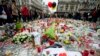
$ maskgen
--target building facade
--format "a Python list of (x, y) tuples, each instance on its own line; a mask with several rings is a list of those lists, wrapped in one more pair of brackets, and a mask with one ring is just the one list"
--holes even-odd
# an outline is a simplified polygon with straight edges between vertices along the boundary
[[(13, 1), (16, 1), (16, 3), (19, 9), (22, 5), (26, 5), (30, 8), (28, 9), (33, 9), (38, 11), (42, 11), (43, 9), (42, 1), (40, 0), (15, 0)], [(10, 4), (11, 4), (13, 0), (5, 0), (0, 0), (1, 1), (6, 1)]]
[(44, 0), (40, 0), (42, 1), (43, 9), (43, 13), (48, 14), (49, 12), (48, 6), (46, 5)]
[(82, 10), (87, 11), (91, 10), (92, 9), (98, 5), (96, 4), (100, 4), (100, 0), (59, 0), (58, 6), (58, 10), (56, 11), (61, 12), (77, 12)]
[(31, 9), (37, 10), (38, 11), (42, 11), (43, 10), (42, 5), (43, 7), (42, 2), (41, 0), (16, 0), (17, 4), (19, 7), (25, 4), (26, 5)]

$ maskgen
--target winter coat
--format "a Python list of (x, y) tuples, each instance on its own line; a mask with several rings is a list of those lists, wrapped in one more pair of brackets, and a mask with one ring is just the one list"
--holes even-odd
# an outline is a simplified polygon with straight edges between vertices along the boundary
[(28, 8), (24, 6), (23, 8), (22, 6), (21, 13), (24, 17), (25, 16), (29, 16), (29, 9)]
[(3, 8), (1, 4), (0, 7), (0, 15), (2, 15)]
[(18, 15), (18, 10), (16, 6), (17, 5), (12, 4), (12, 15)]

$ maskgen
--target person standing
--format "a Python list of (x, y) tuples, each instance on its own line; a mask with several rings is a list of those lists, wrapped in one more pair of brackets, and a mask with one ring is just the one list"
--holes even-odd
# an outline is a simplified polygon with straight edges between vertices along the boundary
[(2, 1), (2, 4), (0, 6), (0, 25), (2, 25), (6, 23), (7, 15), (6, 16), (6, 11), (7, 7), (6, 6), (6, 2), (4, 1)]
[(84, 12), (83, 16), (84, 14), (84, 21), (88, 20), (88, 13), (86, 12)]
[(32, 9), (30, 9), (30, 21), (34, 20), (33, 19), (33, 17), (34, 13)]
[(7, 23), (12, 23), (13, 22), (12, 17), (12, 9), (10, 4), (7, 4), (7, 13), (6, 11), (7, 17)]
[(96, 25), (98, 30), (100, 27), (100, 5), (98, 5), (97, 8), (97, 20)]
[(97, 17), (100, 24), (100, 5), (98, 5), (97, 8)]
[(36, 10), (34, 12), (35, 15), (34, 16), (36, 20), (38, 18), (38, 14)]
[(26, 5), (24, 5), (21, 7), (21, 11), (22, 17), (24, 22), (28, 22), (26, 21), (29, 20), (29, 10)]
[(35, 11), (31, 11), (33, 12), (32, 15), (33, 19), (31, 20), (35, 20)]
[(95, 24), (97, 20), (97, 11), (95, 7), (92, 12), (92, 20)]
[[(3, 8), (1, 4), (0, 5), (0, 16), (2, 15), (3, 13), (2, 14)], [(3, 21), (4, 20), (0, 17), (0, 26), (2, 26)]]
[(12, 14), (13, 22), (17, 22), (18, 18), (17, 20), (18, 16), (18, 10), (16, 4), (16, 2), (14, 1), (12, 1)]
[(21, 21), (21, 13), (19, 8), (18, 11), (18, 21)]

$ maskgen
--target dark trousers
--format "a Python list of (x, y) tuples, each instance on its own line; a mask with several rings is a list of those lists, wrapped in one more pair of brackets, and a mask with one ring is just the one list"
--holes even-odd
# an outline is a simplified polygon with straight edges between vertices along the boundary
[(1, 19), (0, 17), (0, 26), (6, 23), (6, 19)]
[(97, 18), (98, 17), (92, 17), (92, 22), (95, 22), (96, 24)]
[(3, 20), (0, 18), (0, 27), (2, 24)]
[(29, 21), (29, 16), (22, 16), (23, 21), (25, 22)]
[(34, 20), (34, 17), (31, 15), (29, 18), (30, 21)]
[(11, 16), (9, 14), (7, 17), (7, 21), (5, 22), (9, 23), (13, 23), (13, 20)]
[(17, 20), (18, 16), (16, 15), (12, 15), (13, 22), (17, 22), (18, 18)]
[(18, 21), (21, 21), (21, 17), (23, 16), (19, 15), (18, 17)]

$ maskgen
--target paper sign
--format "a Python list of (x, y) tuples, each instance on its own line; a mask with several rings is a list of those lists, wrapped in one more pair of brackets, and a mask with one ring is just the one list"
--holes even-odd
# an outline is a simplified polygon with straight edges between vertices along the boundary
[[(63, 48), (47, 48), (49, 49), (44, 49), (42, 53), (42, 55), (47, 56), (45, 55), (50, 56), (55, 56), (53, 55), (60, 56), (81, 56), (83, 55), (79, 52), (73, 51), (67, 51)], [(46, 53), (48, 50), (49, 54)]]

